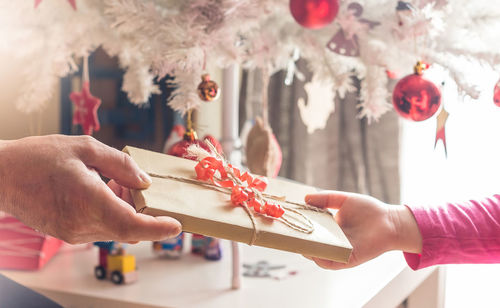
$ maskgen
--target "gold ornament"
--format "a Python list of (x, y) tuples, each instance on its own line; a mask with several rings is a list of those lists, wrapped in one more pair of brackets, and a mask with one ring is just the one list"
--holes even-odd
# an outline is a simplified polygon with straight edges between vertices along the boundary
[(197, 90), (200, 98), (201, 99), (206, 102), (209, 102), (217, 99), (219, 95), (219, 89), (218, 85), (214, 81), (210, 80), (210, 75), (206, 74), (205, 74), (203, 75), (202, 76), (202, 81), (198, 86)]

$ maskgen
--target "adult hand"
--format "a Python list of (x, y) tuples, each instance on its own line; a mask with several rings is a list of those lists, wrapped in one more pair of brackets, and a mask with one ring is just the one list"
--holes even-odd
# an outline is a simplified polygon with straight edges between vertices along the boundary
[[(51, 135), (52, 136), (32, 137), (11, 141), (0, 141), (0, 209), (15, 216), (29, 226), (70, 243), (80, 243), (113, 240), (123, 242), (133, 242), (143, 240), (160, 240), (180, 234), (181, 226), (179, 222), (169, 217), (154, 217), (138, 213), (128, 202), (132, 202), (129, 189), (145, 189), (152, 183), (150, 177), (139, 169), (130, 157), (122, 152), (107, 146), (88, 136), (73, 136)], [(103, 182), (98, 173), (112, 180), (109, 187)]]
[(398, 205), (389, 205), (369, 196), (351, 193), (335, 191), (327, 191), (308, 195), (305, 198), (306, 203), (322, 208), (329, 208), (338, 210), (334, 217), (353, 247), (352, 253), (349, 262), (345, 264), (329, 260), (307, 257), (314, 261), (321, 267), (328, 269), (342, 269), (356, 266), (376, 257), (385, 252), (392, 250), (402, 250), (407, 252), (420, 253), (422, 248), (422, 239), (416, 222), (411, 212), (406, 206)]

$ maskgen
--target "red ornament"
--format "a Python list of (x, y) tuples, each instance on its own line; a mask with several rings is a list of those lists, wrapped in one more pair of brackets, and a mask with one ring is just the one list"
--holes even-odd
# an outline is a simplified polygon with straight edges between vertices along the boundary
[(317, 29), (325, 27), (333, 21), (337, 14), (339, 9), (339, 4), (338, 0), (290, 0), (290, 10), (292, 15), (297, 22), (304, 27), (311, 29)]
[(500, 79), (496, 84), (494, 88), (494, 102), (496, 106), (500, 107)]
[(419, 62), (416, 67), (415, 74), (409, 75), (400, 80), (397, 84), (393, 92), (393, 98), (392, 98), (394, 107), (401, 116), (412, 121), (423, 121), (434, 115), (439, 109), (441, 102), (441, 93), (438, 87), (433, 83), (422, 77), (422, 72), (427, 66)]
[(184, 139), (174, 144), (168, 149), (167, 154), (188, 159), (195, 160), (195, 158), (188, 155), (187, 150), (188, 147), (193, 144), (197, 144), (202, 148), (210, 152), (209, 146), (203, 141), (207, 140), (214, 145), (218, 153), (222, 154), (222, 147), (215, 137), (210, 135), (206, 135), (203, 140), (198, 140), (195, 131), (189, 131), (184, 134)]
[(73, 103), (74, 107), (73, 121), (73, 125), (81, 124), (84, 134), (88, 135), (92, 135), (93, 131), (99, 131), (100, 125), (97, 114), (97, 110), (101, 103), (100, 99), (95, 97), (90, 93), (89, 86), (89, 81), (83, 83), (81, 92), (73, 92), (70, 94), (70, 98)]
[(445, 109), (444, 106), (441, 110), (441, 111), (437, 117), (436, 116), (437, 122), (436, 128), (435, 149), (437, 144), (437, 143), (440, 139), (441, 140), (443, 144), (445, 152), (445, 156), (447, 156), (447, 149), (446, 138), (445, 127), (449, 114)]

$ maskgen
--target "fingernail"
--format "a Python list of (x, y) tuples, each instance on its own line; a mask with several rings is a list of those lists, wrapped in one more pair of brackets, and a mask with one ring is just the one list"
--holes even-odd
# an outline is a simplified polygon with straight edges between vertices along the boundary
[(178, 235), (182, 232), (182, 226), (179, 221), (173, 218), (166, 216), (157, 216), (156, 218), (157, 220), (167, 224), (168, 226), (168, 231), (166, 235), (165, 239), (176, 237)]
[(152, 179), (151, 178), (148, 174), (141, 170), (140, 175), (139, 173), (139, 177), (143, 183), (150, 185), (152, 183)]
[(180, 227), (176, 229), (168, 236), (171, 238), (178, 236), (182, 231), (182, 230)]
[(182, 227), (180, 223), (178, 223), (178, 224), (175, 228), (174, 227), (171, 231), (169, 235), (170, 238), (175, 237), (181, 233), (182, 231)]

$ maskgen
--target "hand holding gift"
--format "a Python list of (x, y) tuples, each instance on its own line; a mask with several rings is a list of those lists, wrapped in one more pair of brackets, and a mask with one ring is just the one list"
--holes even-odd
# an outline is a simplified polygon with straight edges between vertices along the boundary
[[(15, 216), (28, 226), (71, 243), (81, 243), (102, 240), (133, 241), (162, 239), (180, 233), (180, 224), (172, 218), (166, 217), (155, 218), (138, 213), (119, 196), (126, 198), (130, 189), (140, 189), (149, 187), (151, 181), (128, 156), (117, 150), (107, 146), (88, 136), (71, 136), (54, 135), (50, 136), (32, 137), (17, 140), (0, 142), (0, 185), (1, 210)], [(107, 186), (99, 174), (114, 180)]]
[(307, 257), (314, 261), (320, 266), (327, 269), (340, 269), (353, 267), (363, 263), (391, 250), (400, 250), (413, 253), (420, 253), (422, 249), (422, 239), (414, 217), (406, 206), (398, 205), (388, 205), (372, 197), (359, 194), (335, 191), (327, 191), (308, 195), (304, 198), (308, 204), (324, 208), (329, 208), (338, 210), (335, 216), (337, 222), (349, 240), (353, 247), (352, 255), (347, 264), (314, 257)]

